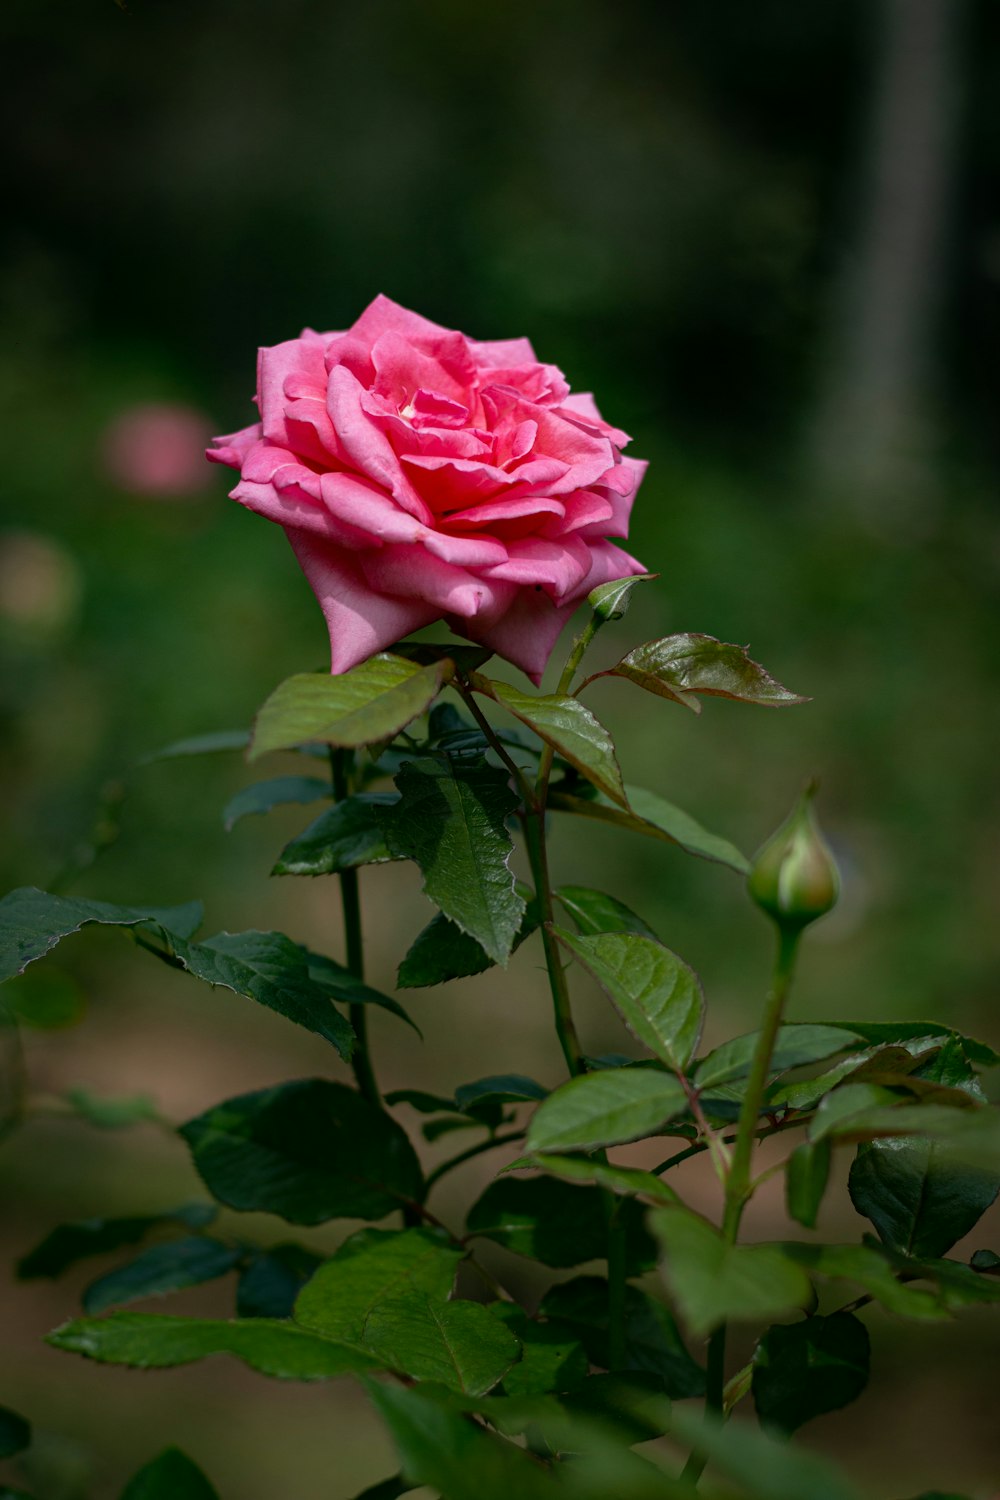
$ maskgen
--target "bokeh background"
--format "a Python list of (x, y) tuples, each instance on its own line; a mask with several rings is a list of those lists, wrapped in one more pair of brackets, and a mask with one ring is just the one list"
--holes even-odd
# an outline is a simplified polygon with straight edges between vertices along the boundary
[[(204, 437), (250, 421), (255, 349), (313, 327), (345, 327), (377, 291), (482, 338), (527, 334), (652, 460), (635, 516), (633, 550), (661, 575), (598, 649), (607, 658), (654, 634), (692, 628), (741, 642), (811, 704), (780, 713), (709, 700), (700, 719), (613, 682), (594, 689), (593, 706), (614, 725), (628, 778), (653, 787), (748, 849), (773, 827), (807, 774), (822, 777), (822, 813), (846, 873), (843, 902), (808, 944), (797, 1001), (801, 1017), (932, 1017), (999, 1041), (997, 696), (1000, 685), (997, 362), (1000, 327), (1000, 11), (991, 0), (713, 0), (544, 0), (527, 7), (396, 0), (5, 0), (3, 138), (10, 150), (0, 282), (4, 439), (0, 617), (4, 887), (30, 883), (122, 902), (206, 899), (209, 928), (277, 927), (337, 954), (341, 937), (333, 883), (268, 879), (273, 857), (309, 816), (294, 808), (223, 831), (219, 808), (252, 775), (236, 755), (137, 765), (145, 754), (184, 735), (242, 726), (281, 677), (323, 664), (324, 624), (279, 530), (227, 501), (225, 475), (200, 460)], [(98, 1269), (16, 1288), (12, 1262), (60, 1218), (160, 1210), (200, 1192), (183, 1150), (153, 1126), (115, 1135), (45, 1113), (46, 1099), (75, 1084), (110, 1093), (148, 1092), (177, 1121), (232, 1093), (300, 1074), (342, 1072), (318, 1042), (252, 1006), (156, 966), (120, 934), (91, 932), (60, 949), (43, 990), (52, 1026), (25, 1036), (35, 1116), (0, 1145), (0, 1273), (4, 1311), (0, 1398), (36, 1417), (40, 1439), (19, 1476), (44, 1500), (106, 1500), (145, 1459), (173, 1440), (204, 1464), (226, 1500), (343, 1500), (394, 1467), (385, 1438), (349, 1387), (282, 1388), (225, 1363), (148, 1376), (89, 1367), (40, 1343)], [(977, 1312), (954, 1325), (916, 1330), (873, 1316), (874, 1390), (863, 1404), (806, 1431), (883, 1499), (932, 1487), (988, 1497), (999, 1484), (994, 1324)], [(593, 826), (556, 830), (556, 876), (617, 891), (702, 973), (710, 1002), (709, 1040), (751, 1027), (766, 974), (769, 936), (728, 872)], [(528, 944), (508, 970), (411, 998), (426, 1041), (377, 1015), (373, 1042), (384, 1083), (443, 1088), (503, 1068), (559, 1079), (538, 957)], [(412, 870), (393, 865), (364, 876), (374, 982), (383, 985), (429, 913)], [(607, 1008), (581, 987), (581, 1016), (592, 1051), (624, 1045)], [(440, 1202), (454, 1216), (498, 1163), (491, 1157), (455, 1176)], [(225, 1284), (177, 1299), (178, 1309), (229, 1311)], [(822, 1227), (854, 1237), (861, 1225), (835, 1195)], [(782, 1232), (777, 1192), (754, 1220), (760, 1234)], [(237, 1229), (279, 1239), (282, 1226), (264, 1221)]]

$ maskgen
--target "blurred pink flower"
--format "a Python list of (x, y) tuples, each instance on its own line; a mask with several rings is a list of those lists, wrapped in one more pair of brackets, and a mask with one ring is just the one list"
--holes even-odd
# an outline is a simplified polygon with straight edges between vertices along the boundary
[(621, 455), (629, 436), (603, 421), (590, 394), (572, 394), (558, 368), (539, 363), (527, 339), (481, 342), (441, 327), (379, 296), (347, 332), (321, 334), (306, 329), (300, 337), (258, 352), (259, 423), (216, 441), (207, 457), (241, 472), (231, 498), (283, 526), (327, 618), (334, 673), (341, 673), (409, 633), (442, 618), (456, 631), (509, 659), (538, 682), (565, 621), (588, 592), (603, 582), (645, 571), (640, 563), (607, 539), (627, 537), (630, 509), (646, 464)]
[(138, 404), (125, 409), (111, 422), (104, 433), (102, 451), (104, 466), (116, 485), (130, 493), (155, 497), (183, 496), (200, 492), (206, 487), (202, 456), (211, 431), (207, 418), (195, 408), (183, 404), (162, 402)]

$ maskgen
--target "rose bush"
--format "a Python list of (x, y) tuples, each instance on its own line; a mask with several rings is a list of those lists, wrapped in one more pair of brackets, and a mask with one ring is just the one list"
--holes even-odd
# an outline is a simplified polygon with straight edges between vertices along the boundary
[(591, 590), (603, 582), (644, 572), (642, 565), (608, 539), (626, 537), (631, 507), (646, 464), (622, 455), (629, 436), (603, 420), (590, 394), (572, 394), (559, 369), (539, 362), (527, 338), (482, 342), (439, 326), (380, 295), (345, 333), (312, 332), (259, 352), (256, 424), (216, 441), (207, 456), (240, 472), (232, 498), (283, 527), (327, 618), (334, 674), (343, 672), (409, 633), (442, 618), (457, 632), (508, 658), (538, 682), (566, 619)]

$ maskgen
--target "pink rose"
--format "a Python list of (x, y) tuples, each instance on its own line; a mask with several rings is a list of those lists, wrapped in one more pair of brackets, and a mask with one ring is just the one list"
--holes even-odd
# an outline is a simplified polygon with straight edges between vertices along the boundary
[(453, 630), (512, 661), (538, 682), (566, 619), (594, 587), (644, 570), (640, 563), (606, 539), (627, 536), (629, 513), (646, 463), (621, 455), (629, 436), (603, 421), (590, 394), (572, 395), (559, 369), (539, 363), (527, 339), (481, 342), (440, 327), (380, 295), (346, 333), (312, 332), (258, 352), (258, 424), (216, 441), (206, 456), (241, 473), (231, 498), (283, 526), (330, 627), (333, 673), (342, 672), (441, 617)]

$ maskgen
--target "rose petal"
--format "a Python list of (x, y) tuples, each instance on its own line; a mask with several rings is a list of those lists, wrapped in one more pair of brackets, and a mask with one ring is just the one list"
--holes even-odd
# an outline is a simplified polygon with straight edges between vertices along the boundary
[(399, 411), (408, 407), (417, 391), (434, 392), (459, 404), (467, 416), (467, 408), (463, 400), (467, 385), (460, 381), (437, 360), (422, 351), (410, 340), (393, 330), (380, 335), (371, 348), (371, 358), (376, 374), (372, 389), (374, 393), (389, 399)]
[(450, 513), (447, 517), (447, 525), (474, 528), (491, 525), (499, 521), (506, 521), (528, 516), (537, 516), (540, 521), (547, 515), (562, 517), (566, 510), (564, 503), (552, 497), (532, 495), (504, 496), (464, 510)]
[(362, 387), (346, 367), (339, 366), (330, 371), (327, 402), (330, 415), (343, 449), (361, 473), (386, 488), (401, 507), (425, 523), (431, 519), (429, 512), (400, 467), (400, 462), (386, 436), (370, 419), (361, 406)]
[(206, 458), (211, 462), (222, 464), (236, 469), (240, 468), (246, 454), (260, 441), (262, 433), (261, 424), (258, 422), (231, 434), (214, 438), (212, 442), (213, 446), (206, 450)]
[(441, 613), (435, 605), (420, 599), (391, 597), (373, 592), (369, 582), (356, 562), (309, 534), (288, 528), (288, 537), (308, 581), (318, 599), (329, 629), (331, 652), (331, 672), (339, 675), (410, 633), (431, 623)]
[(494, 591), (489, 581), (442, 560), (420, 546), (391, 545), (363, 556), (362, 563), (368, 584), (377, 591), (405, 598), (419, 599), (433, 607), (432, 619), (446, 613), (466, 618), (474, 616), (494, 603)]
[(534, 683), (538, 685), (559, 635), (575, 609), (575, 604), (556, 606), (544, 591), (518, 589), (507, 611), (496, 622), (486, 623), (482, 618), (467, 620), (449, 618), (448, 623), (453, 630), (484, 646), (521, 668)]
[(587, 577), (591, 564), (590, 551), (586, 545), (572, 535), (556, 542), (533, 536), (508, 542), (508, 561), (486, 570), (486, 576), (530, 587), (540, 585), (560, 603), (579, 588), (581, 581)]
[(447, 330), (416, 313), (401, 306), (383, 294), (378, 294), (348, 331), (348, 336), (364, 344), (370, 349), (377, 339), (386, 332), (398, 332), (408, 336), (432, 336), (447, 334)]
[(286, 422), (286, 382), (291, 381), (296, 389), (304, 383), (322, 393), (326, 384), (323, 342), (318, 335), (285, 341), (275, 346), (260, 348), (258, 352), (258, 377), (257, 394), (264, 437), (287, 447), (288, 437)]

